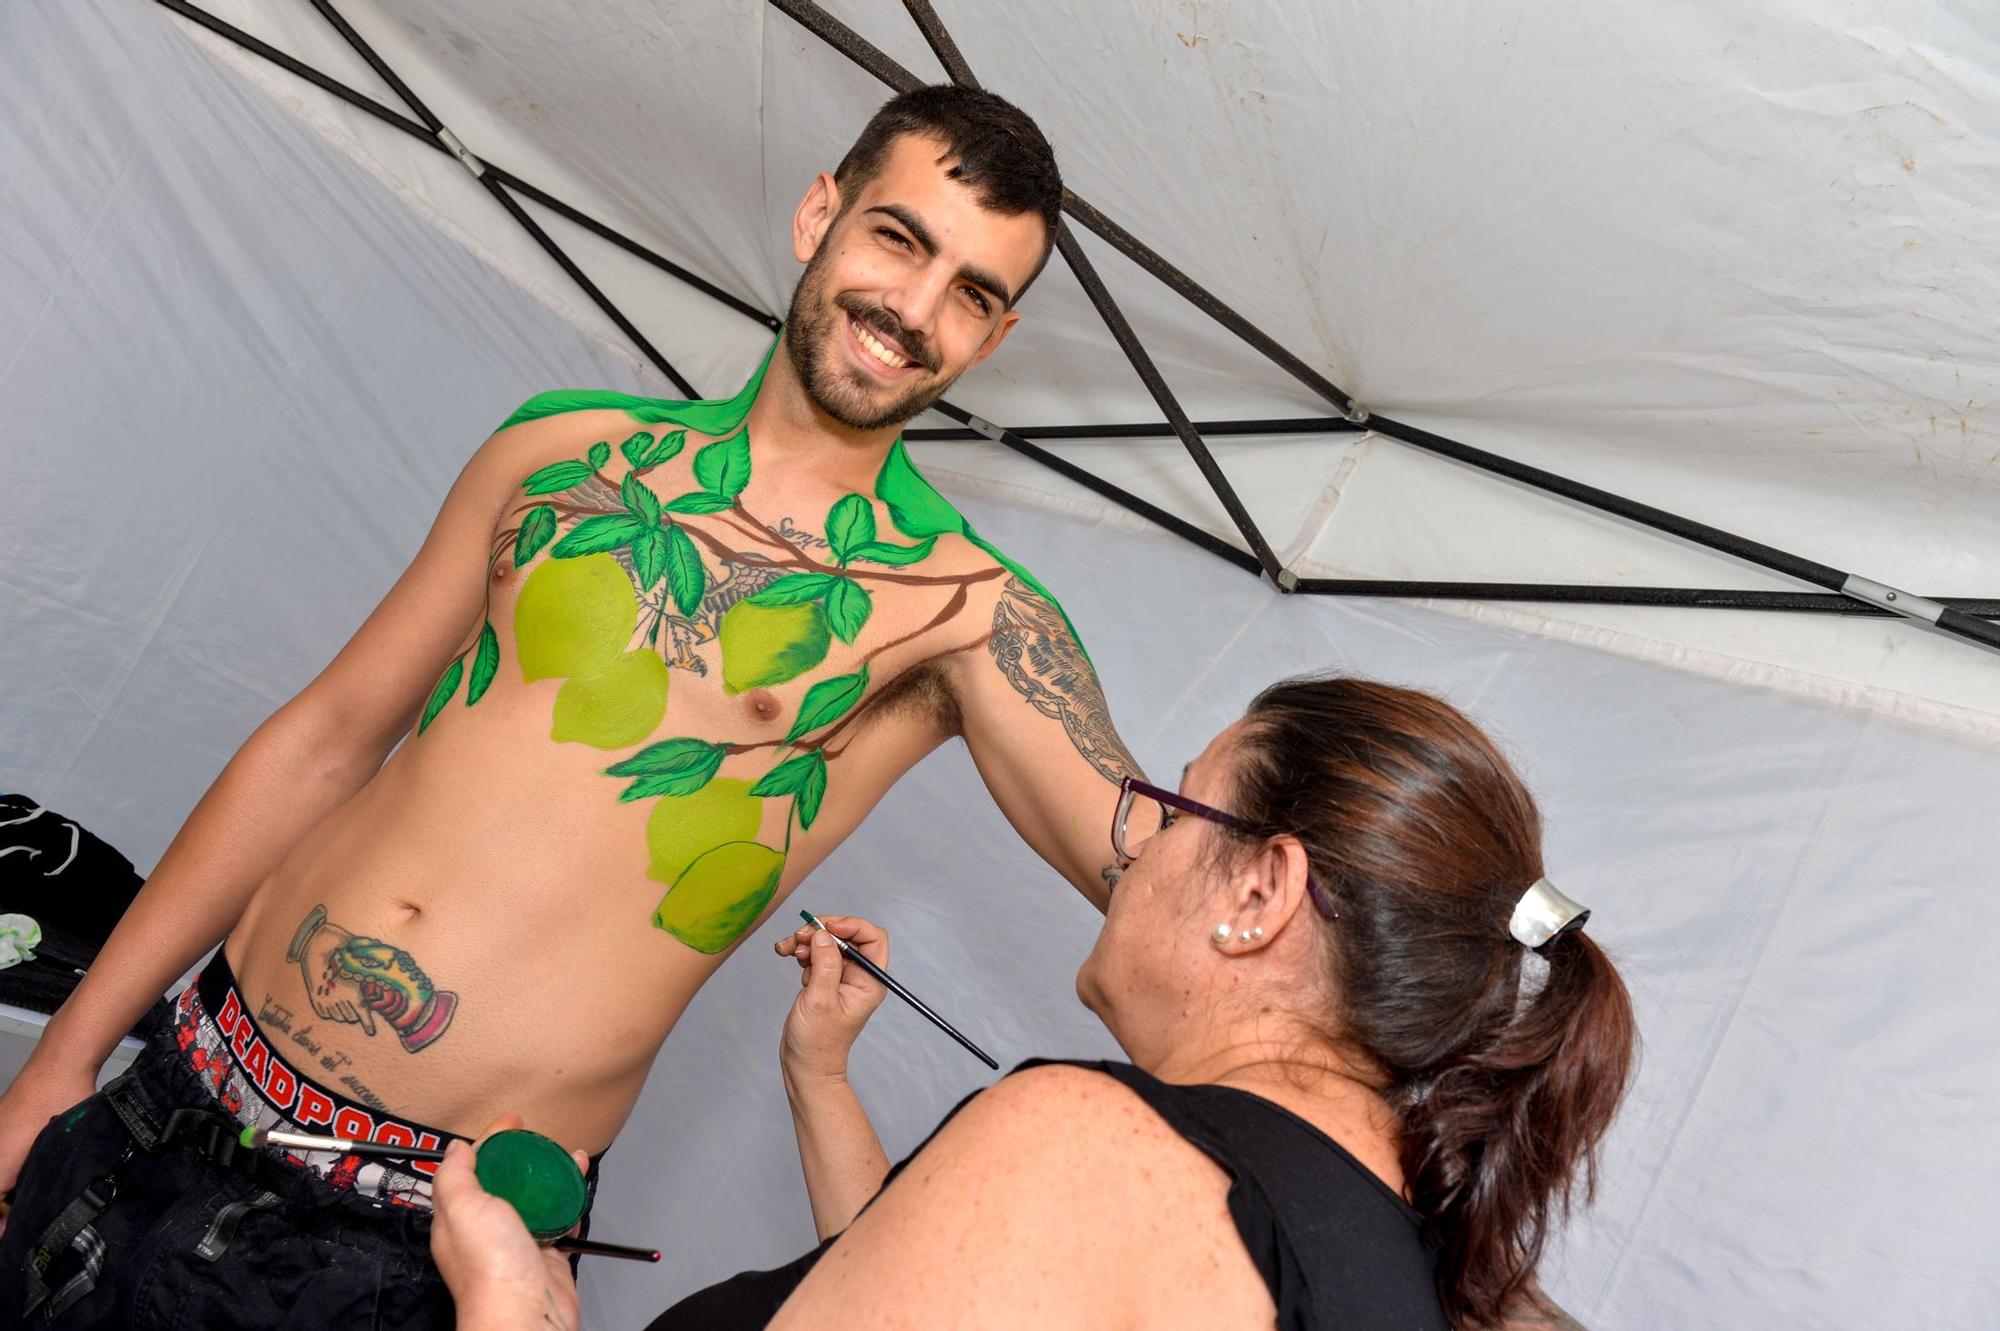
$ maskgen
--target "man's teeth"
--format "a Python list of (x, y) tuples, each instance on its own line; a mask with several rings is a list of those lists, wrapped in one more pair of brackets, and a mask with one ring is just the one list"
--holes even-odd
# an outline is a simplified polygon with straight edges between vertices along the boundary
[(870, 334), (859, 322), (850, 321), (858, 341), (873, 355), (888, 367), (898, 369), (908, 367), (912, 362), (894, 352), (884, 343)]

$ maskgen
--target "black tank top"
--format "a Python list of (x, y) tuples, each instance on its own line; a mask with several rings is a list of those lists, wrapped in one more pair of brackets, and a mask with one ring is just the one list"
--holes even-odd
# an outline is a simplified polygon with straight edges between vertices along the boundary
[[(1126, 1063), (1030, 1059), (1015, 1071), (1059, 1061), (1111, 1075), (1145, 1101), (1166, 1123), (1232, 1175), (1228, 1203), (1237, 1231), (1277, 1306), (1276, 1326), (1286, 1331), (1339, 1327), (1342, 1331), (1449, 1331), (1436, 1288), (1434, 1255), (1423, 1239), (1421, 1217), (1337, 1142), (1288, 1110), (1247, 1092), (1219, 1085), (1178, 1086), (1165, 1083)], [(775, 1270), (743, 1273), (687, 1297), (653, 1322), (648, 1331), (722, 1331), (765, 1326), (838, 1235), (804, 1256)], [(884, 1189), (921, 1149), (890, 1170)]]

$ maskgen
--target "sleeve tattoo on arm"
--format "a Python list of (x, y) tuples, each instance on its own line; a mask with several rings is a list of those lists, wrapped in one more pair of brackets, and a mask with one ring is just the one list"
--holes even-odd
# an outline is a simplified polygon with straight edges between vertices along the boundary
[(1057, 609), (1017, 577), (1010, 577), (996, 607), (989, 647), (994, 660), (1011, 685), (1040, 713), (1061, 722), (1073, 746), (1101, 774), (1114, 784), (1141, 771), (1113, 727), (1099, 681)]

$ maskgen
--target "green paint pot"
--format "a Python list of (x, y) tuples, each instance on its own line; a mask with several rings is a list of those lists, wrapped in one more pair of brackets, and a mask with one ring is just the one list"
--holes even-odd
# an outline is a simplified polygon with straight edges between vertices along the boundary
[(538, 1242), (548, 1243), (566, 1234), (582, 1217), (588, 1200), (585, 1180), (569, 1153), (558, 1142), (532, 1131), (514, 1129), (495, 1133), (478, 1146), (474, 1172), (485, 1191), (509, 1201)]

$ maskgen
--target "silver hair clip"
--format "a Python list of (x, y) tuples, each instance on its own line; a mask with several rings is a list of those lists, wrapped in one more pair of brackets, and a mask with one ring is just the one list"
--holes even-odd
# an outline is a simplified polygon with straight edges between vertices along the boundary
[(1513, 938), (1529, 949), (1537, 949), (1565, 930), (1582, 926), (1589, 916), (1589, 909), (1564, 895), (1545, 877), (1530, 885), (1516, 904), (1509, 921), (1509, 931)]

